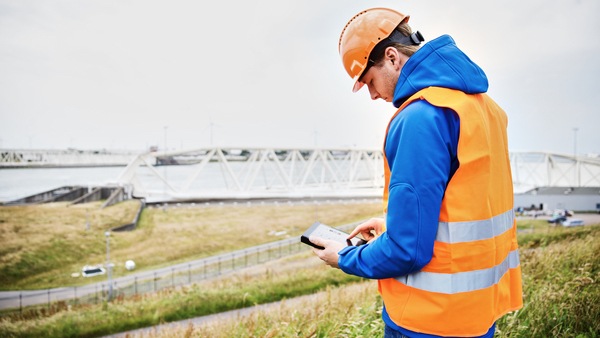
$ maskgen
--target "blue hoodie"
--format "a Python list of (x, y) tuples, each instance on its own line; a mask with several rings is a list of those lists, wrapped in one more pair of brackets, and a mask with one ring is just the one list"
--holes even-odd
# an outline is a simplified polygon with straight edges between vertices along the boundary
[[(370, 244), (358, 247), (347, 247), (340, 251), (338, 264), (344, 272), (366, 278), (381, 279), (397, 277), (421, 270), (431, 260), (442, 200), (449, 180), (458, 168), (457, 149), (459, 130), (459, 118), (452, 110), (436, 107), (423, 100), (416, 100), (407, 106), (391, 121), (385, 143), (385, 152), (391, 172), (389, 191), (388, 212), (386, 216), (387, 231)], [(450, 36), (444, 35), (427, 43), (411, 56), (403, 67), (394, 92), (393, 105), (399, 107), (412, 95), (422, 89), (433, 86), (459, 90), (470, 94), (487, 92), (488, 82), (484, 72), (459, 49)], [(390, 320), (384, 308), (383, 319), (390, 326), (412, 337), (414, 333), (400, 328)], [(432, 337), (428, 335), (416, 335), (420, 337)], [(488, 334), (494, 331), (492, 326)]]

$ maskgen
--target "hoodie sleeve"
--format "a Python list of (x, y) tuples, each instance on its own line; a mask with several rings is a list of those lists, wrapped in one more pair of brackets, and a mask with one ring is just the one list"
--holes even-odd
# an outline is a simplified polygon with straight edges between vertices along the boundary
[(339, 266), (344, 272), (366, 278), (379, 279), (402, 276), (419, 270), (431, 260), (436, 235), (441, 204), (448, 181), (458, 166), (456, 157), (459, 129), (459, 118), (452, 110), (435, 107), (424, 101), (415, 101), (408, 106), (391, 122), (386, 141), (385, 151), (391, 171), (388, 211), (386, 218), (387, 231), (370, 244), (357, 247), (347, 247), (340, 251)]

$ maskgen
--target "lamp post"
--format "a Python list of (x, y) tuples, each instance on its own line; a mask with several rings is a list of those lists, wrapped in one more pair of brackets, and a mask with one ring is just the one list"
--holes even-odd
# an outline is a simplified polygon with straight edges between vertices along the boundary
[(574, 150), (573, 155), (575, 159), (577, 156), (577, 135), (578, 129), (576, 126), (574, 129), (573, 127), (574, 137)]
[(574, 168), (574, 186), (578, 186), (580, 185), (579, 178), (579, 174), (578, 172), (579, 170), (577, 158), (577, 137), (578, 127), (574, 127), (573, 129), (574, 135), (574, 148), (573, 152)]
[(164, 197), (166, 200), (167, 192), (167, 179), (168, 181), (167, 172), (167, 165), (169, 161), (167, 155), (167, 134), (168, 126), (164, 126), (164, 155), (163, 159), (164, 163), (163, 164), (164, 178), (165, 182), (164, 183), (164, 187), (163, 191)]
[(164, 130), (164, 150), (166, 156), (167, 148), (167, 132), (168, 126), (163, 126)]
[(107, 256), (106, 261), (107, 259), (107, 266), (108, 286), (108, 295), (107, 299), (109, 302), (112, 298), (113, 289), (111, 277), (112, 277), (112, 265), (110, 262), (110, 244), (109, 246), (110, 231), (106, 231), (105, 234), (106, 240)]

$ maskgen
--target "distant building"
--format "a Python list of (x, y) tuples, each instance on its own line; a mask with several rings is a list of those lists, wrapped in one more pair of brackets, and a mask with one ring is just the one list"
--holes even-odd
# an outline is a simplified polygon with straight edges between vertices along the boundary
[(564, 209), (576, 211), (593, 211), (600, 212), (600, 187), (540, 187), (521, 193), (514, 194), (514, 202), (515, 208), (523, 208), (530, 209), (533, 207), (538, 210), (544, 210), (549, 211), (557, 209)]

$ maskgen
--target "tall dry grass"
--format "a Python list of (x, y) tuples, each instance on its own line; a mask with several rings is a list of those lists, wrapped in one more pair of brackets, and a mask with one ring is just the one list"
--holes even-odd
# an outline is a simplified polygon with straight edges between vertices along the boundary
[[(536, 235), (525, 241), (521, 250), (524, 290), (524, 308), (503, 317), (497, 324), (496, 337), (571, 337), (575, 338), (600, 337), (600, 229), (600, 225), (572, 229), (558, 228), (549, 228), (541, 222), (535, 222)], [(226, 316), (201, 323), (191, 321), (156, 327), (148, 331), (131, 333), (127, 337), (149, 337), (153, 338), (174, 337), (367, 337), (383, 337), (383, 324), (380, 318), (382, 305), (373, 282), (365, 282), (360, 284), (331, 288), (310, 298), (303, 298), (297, 302), (287, 301), (266, 309), (257, 310), (250, 315), (241, 317)], [(527, 229), (532, 224), (523, 224)]]
[[(190, 287), (169, 290), (151, 295), (118, 300), (100, 305), (90, 305), (61, 309), (47, 314), (43, 309), (33, 310), (25, 316), (5, 316), (0, 319), (0, 336), (13, 337), (90, 337), (179, 320), (204, 314), (215, 313), (245, 306), (286, 299), (281, 305), (259, 311), (247, 317), (227, 318), (200, 324), (182, 324), (178, 326), (158, 327), (137, 336), (170, 337), (381, 337), (383, 325), (380, 318), (381, 301), (377, 295), (374, 282), (369, 281), (355, 285), (357, 279), (345, 279), (343, 273), (326, 267), (310, 252), (272, 262)], [(497, 325), (497, 337), (600, 337), (600, 287), (600, 225), (575, 228), (550, 227), (541, 221), (519, 221), (525, 305), (523, 309), (502, 318)], [(295, 296), (316, 293), (311, 300), (292, 300)], [(157, 209), (152, 212), (171, 212)]]
[(545, 231), (544, 239), (537, 238), (524, 244), (520, 250), (524, 290), (524, 308), (501, 319), (498, 328), (498, 337), (600, 337), (600, 224), (572, 229), (558, 228)]
[(122, 335), (129, 338), (201, 337), (361, 337), (383, 337), (383, 323), (380, 318), (382, 305), (381, 300), (377, 293), (377, 287), (375, 281), (368, 281), (335, 288), (328, 288), (324, 291), (296, 299), (286, 300), (261, 309), (257, 309), (248, 315), (240, 316), (234, 315), (217, 317), (205, 323), (190, 321), (184, 321), (168, 325), (153, 328), (145, 331), (129, 333)]
[[(288, 237), (298, 236), (316, 220), (338, 226), (382, 214), (380, 203), (336, 203), (279, 204), (195, 205), (172, 206), (165, 208), (150, 207), (143, 211), (138, 227), (135, 231), (114, 233), (110, 236), (110, 249), (111, 261), (115, 264), (114, 273), (115, 278), (130, 273), (124, 266), (125, 261), (134, 259), (139, 271), (155, 268), (248, 247)], [(63, 203), (27, 206), (0, 207), (0, 240), (3, 244), (0, 250), (0, 289), (6, 290), (46, 288), (77, 285), (98, 280), (102, 276), (85, 279), (71, 277), (72, 273), (80, 272), (84, 264), (103, 264), (106, 260), (106, 240), (103, 232), (112, 227), (131, 222), (137, 209), (137, 203), (124, 202), (101, 210), (99, 202), (73, 206)], [(87, 231), (88, 221), (91, 227)]]
[(359, 278), (347, 275), (336, 269), (332, 269), (316, 261), (308, 248), (305, 253), (271, 262), (258, 267), (249, 268), (214, 280), (206, 281), (192, 285), (129, 298), (119, 298), (109, 303), (58, 308), (48, 311), (45, 306), (28, 309), (23, 313), (6, 314), (0, 318), (0, 337), (94, 337), (140, 327), (149, 326), (205, 315), (262, 304), (314, 293), (327, 288), (357, 282)]
[(78, 205), (70, 205), (66, 202), (27, 206), (0, 206), (0, 283), (0, 289), (10, 289), (60, 286), (60, 283), (70, 283), (70, 273), (79, 271), (84, 264), (103, 263), (102, 255), (105, 251), (104, 231), (116, 226), (122, 225), (132, 221), (139, 205), (136, 201), (127, 201), (109, 208), (101, 209), (101, 202), (96, 202)]

